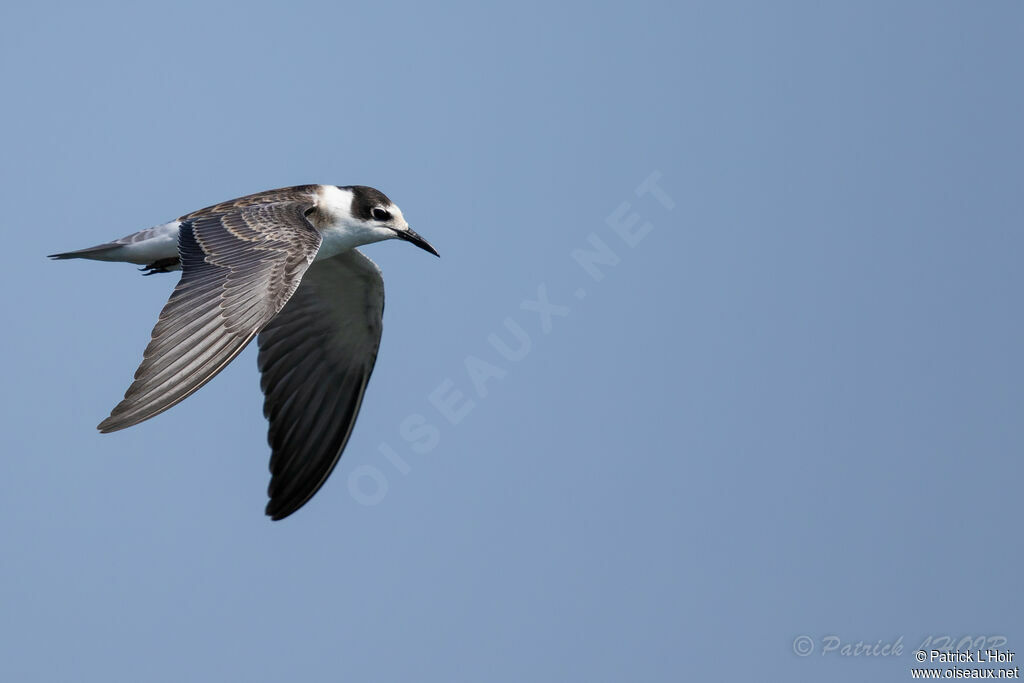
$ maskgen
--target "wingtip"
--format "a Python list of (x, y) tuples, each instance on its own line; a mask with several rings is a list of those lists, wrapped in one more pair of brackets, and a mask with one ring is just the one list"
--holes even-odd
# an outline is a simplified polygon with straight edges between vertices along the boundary
[(286, 518), (292, 514), (294, 510), (287, 511), (273, 510), (270, 501), (265, 508), (265, 514), (269, 517), (272, 522), (280, 521)]
[(99, 423), (96, 428), (101, 434), (111, 433), (123, 429), (130, 425), (118, 424), (115, 422), (113, 414), (112, 414)]
[(265, 514), (274, 522), (280, 521), (291, 516), (304, 506), (308, 502), (309, 498), (307, 498), (297, 505), (294, 500), (284, 499), (271, 497), (268, 501), (265, 507)]

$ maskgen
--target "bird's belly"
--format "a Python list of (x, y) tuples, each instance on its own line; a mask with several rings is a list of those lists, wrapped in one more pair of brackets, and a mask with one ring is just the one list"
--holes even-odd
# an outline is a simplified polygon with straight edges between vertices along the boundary
[(146, 229), (125, 237), (117, 241), (119, 248), (111, 256), (111, 260), (121, 260), (144, 265), (167, 259), (178, 259), (178, 239), (179, 221), (172, 221), (165, 224)]

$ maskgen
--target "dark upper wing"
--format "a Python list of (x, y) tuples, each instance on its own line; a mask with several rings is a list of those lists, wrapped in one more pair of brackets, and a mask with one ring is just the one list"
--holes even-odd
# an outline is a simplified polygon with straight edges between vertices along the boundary
[(301, 284), (284, 309), (263, 330), (258, 337), (261, 385), (265, 395), (264, 413), (270, 422), (268, 440), (272, 449), (270, 468), (272, 476), (266, 513), (276, 520), (286, 517), (306, 503), (324, 483), (338, 461), (350, 435), (373, 367), (381, 336), (384, 293), (382, 277), (374, 263), (354, 249), (315, 263), (306, 273)]
[(179, 234), (179, 252), (184, 274), (161, 313), (131, 387), (109, 417), (97, 427), (102, 432), (110, 432), (129, 427), (165, 411), (197, 390), (225, 367), (287, 302), (319, 249), (321, 234), (307, 221), (305, 213), (315, 205), (315, 195), (301, 187), (255, 195), (183, 216)]

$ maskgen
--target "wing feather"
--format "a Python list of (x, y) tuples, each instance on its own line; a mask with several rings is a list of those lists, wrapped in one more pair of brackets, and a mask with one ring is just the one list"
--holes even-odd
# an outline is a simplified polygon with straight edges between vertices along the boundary
[(307, 502), (319, 489), (335, 467), (351, 433), (379, 348), (384, 300), (383, 282), (378, 267), (358, 251), (351, 250), (312, 265), (291, 299), (258, 336), (261, 385), (265, 395), (264, 412), (270, 423), (268, 438), (272, 450), (267, 514), (276, 520), (289, 516)]
[(315, 204), (315, 194), (307, 186), (249, 196), (192, 213), (180, 219), (179, 250), (183, 276), (160, 315), (133, 382), (120, 402), (98, 428), (102, 433), (124, 429), (161, 413), (195, 392), (226, 366), (287, 303), (319, 249), (321, 234), (307, 221), (306, 214)]

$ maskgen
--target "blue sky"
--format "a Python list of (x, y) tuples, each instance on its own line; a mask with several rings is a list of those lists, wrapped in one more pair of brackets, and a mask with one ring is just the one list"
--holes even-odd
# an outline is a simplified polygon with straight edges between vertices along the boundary
[[(0, 161), (6, 209), (4, 434), (0, 495), (5, 553), (0, 557), (0, 679), (15, 681), (408, 681), (904, 680), (925, 638), (1004, 637), (1010, 651), (1024, 642), (1019, 588), (1024, 327), (1021, 323), (1022, 9), (1017, 3), (904, 3), (360, 4), (7, 4), (0, 12), (4, 152)], [(93, 429), (124, 393), (175, 276), (143, 278), (127, 264), (46, 261), (45, 254), (92, 245), (244, 193), (307, 182), (374, 185), (390, 195), (442, 259), (393, 241), (364, 249), (384, 269), (388, 300), (380, 355), (354, 435), (332, 479), (304, 509), (280, 524), (264, 518), (268, 452), (253, 348), (197, 394), (157, 419), (109, 436)], [(825, 649), (830, 635), (845, 643), (903, 642), (900, 656), (847, 658)], [(579, 253), (607, 250), (597, 271)], [(812, 639), (809, 657), (793, 652), (799, 636)]]

